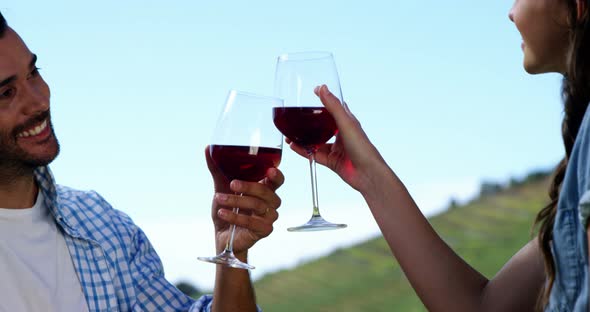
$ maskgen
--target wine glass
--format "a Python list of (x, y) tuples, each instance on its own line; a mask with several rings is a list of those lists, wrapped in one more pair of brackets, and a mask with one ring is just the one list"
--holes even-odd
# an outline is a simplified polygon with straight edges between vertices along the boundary
[(337, 224), (329, 222), (322, 218), (319, 211), (316, 168), (315, 153), (320, 144), (324, 144), (337, 133), (337, 126), (332, 116), (325, 108), (314, 92), (315, 87), (325, 84), (342, 103), (341, 90), (337, 70), (332, 54), (328, 52), (300, 52), (280, 55), (278, 59), (275, 78), (275, 96), (284, 99), (284, 106), (273, 108), (273, 121), (277, 128), (291, 141), (305, 148), (308, 154), (310, 166), (313, 210), (311, 219), (306, 223), (299, 226), (288, 228), (288, 231), (315, 231), (345, 228), (347, 224)]
[[(281, 160), (283, 136), (274, 126), (272, 120), (272, 109), (283, 104), (281, 99), (231, 90), (228, 96), (212, 136), (210, 147), (210, 153), (212, 160), (229, 181), (236, 179), (253, 182), (262, 180), (269, 168), (278, 166)], [(203, 261), (227, 265), (235, 268), (248, 269), (254, 269), (254, 267), (237, 259), (233, 252), (233, 242), (236, 229), (236, 225), (231, 225), (231, 234), (224, 251), (213, 257), (199, 257), (198, 259)], [(232, 212), (239, 213), (239, 208), (235, 207)]]

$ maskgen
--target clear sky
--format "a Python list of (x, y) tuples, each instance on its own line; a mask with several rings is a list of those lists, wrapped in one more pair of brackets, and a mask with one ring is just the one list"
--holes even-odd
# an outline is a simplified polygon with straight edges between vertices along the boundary
[[(213, 286), (214, 265), (197, 261), (197, 256), (213, 255), (213, 229), (210, 219), (212, 183), (202, 154), (229, 89), (272, 95), (276, 57), (282, 53), (315, 50), (332, 51), (340, 74), (343, 96), (387, 161), (405, 183), (427, 216), (446, 206), (451, 196), (463, 200), (475, 194), (481, 180), (506, 181), (535, 169), (553, 167), (563, 154), (560, 136), (561, 107), (558, 75), (529, 76), (522, 68), (521, 37), (507, 16), (513, 1), (432, 0), (420, 1), (376, 0), (358, 1), (183, 1), (125, 0), (82, 1), (2, 0), (0, 11), (38, 57), (38, 66), (52, 90), (52, 110), (55, 129), (63, 150), (51, 167), (59, 184), (99, 191), (114, 207), (125, 211), (145, 230), (164, 262), (166, 274), (171, 281), (187, 280), (204, 289)], [(273, 235), (255, 245), (250, 255), (254, 277), (290, 266), (380, 233), (362, 197), (323, 167), (318, 170), (320, 207), (327, 220), (350, 225), (347, 229), (329, 232), (289, 233), (285, 228), (305, 222), (311, 214), (311, 199), (307, 161), (286, 148), (280, 167), (288, 179), (279, 192), (283, 202)]]

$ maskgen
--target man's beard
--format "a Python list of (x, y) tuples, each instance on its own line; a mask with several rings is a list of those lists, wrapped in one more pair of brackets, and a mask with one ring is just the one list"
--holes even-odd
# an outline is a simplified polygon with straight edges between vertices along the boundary
[[(0, 170), (6, 174), (12, 173), (13, 174), (26, 173), (31, 171), (35, 168), (41, 166), (45, 166), (52, 162), (57, 156), (60, 150), (59, 143), (55, 135), (53, 127), (50, 121), (49, 112), (46, 112), (18, 126), (8, 133), (6, 132), (0, 132)], [(44, 144), (48, 144), (48, 148), (55, 150), (38, 156), (31, 153), (20, 147), (17, 143), (17, 134), (42, 120), (47, 120), (50, 133), (50, 136)]]

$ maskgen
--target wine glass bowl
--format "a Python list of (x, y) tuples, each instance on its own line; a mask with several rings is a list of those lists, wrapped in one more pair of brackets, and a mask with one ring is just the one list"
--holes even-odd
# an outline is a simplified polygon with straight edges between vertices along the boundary
[(288, 231), (318, 231), (344, 228), (348, 225), (328, 222), (321, 216), (319, 211), (315, 154), (318, 147), (327, 142), (337, 133), (337, 126), (332, 116), (323, 105), (314, 90), (317, 86), (326, 85), (338, 99), (342, 102), (340, 83), (333, 56), (330, 52), (302, 52), (298, 53), (283, 54), (278, 58), (275, 76), (275, 96), (284, 99), (284, 106), (273, 108), (273, 120), (276, 127), (290, 140), (305, 149), (309, 155), (312, 193), (312, 200), (313, 210), (311, 219), (304, 225), (288, 228)]
[(212, 160), (229, 181), (236, 179), (253, 182), (262, 180), (265, 176), (267, 170), (272, 167), (278, 167), (281, 159), (281, 149), (269, 147), (251, 146), (223, 145), (212, 144), (210, 147), (210, 153)]
[(302, 146), (306, 149), (308, 153), (315, 152), (318, 146), (325, 143), (337, 133), (337, 127), (333, 118), (327, 110), (323, 107), (277, 107), (273, 109), (273, 119), (275, 124), (287, 138), (298, 145)]

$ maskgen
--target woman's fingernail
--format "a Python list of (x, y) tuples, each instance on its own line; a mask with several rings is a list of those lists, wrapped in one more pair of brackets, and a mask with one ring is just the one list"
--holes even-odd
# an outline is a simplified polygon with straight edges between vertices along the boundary
[(227, 217), (228, 215), (228, 211), (224, 209), (220, 209), (219, 211), (218, 209), (218, 215), (221, 217)]
[(320, 91), (320, 86), (316, 86), (314, 89), (314, 93), (318, 94), (317, 93)]

